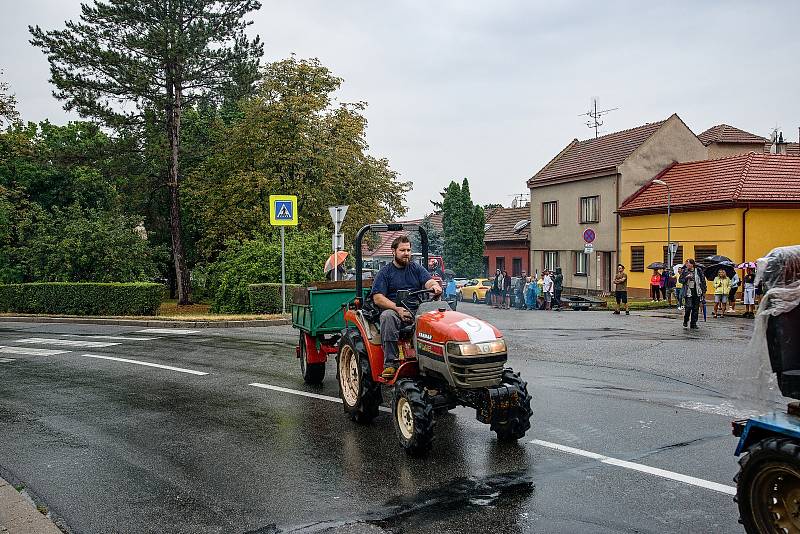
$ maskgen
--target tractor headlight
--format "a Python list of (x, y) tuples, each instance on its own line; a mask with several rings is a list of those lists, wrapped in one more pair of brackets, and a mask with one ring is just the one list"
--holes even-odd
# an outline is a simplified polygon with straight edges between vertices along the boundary
[(495, 354), (499, 353), (503, 353), (507, 350), (505, 341), (502, 338), (497, 340), (479, 343), (460, 343), (450, 342), (447, 346), (448, 353), (455, 356), (474, 356)]

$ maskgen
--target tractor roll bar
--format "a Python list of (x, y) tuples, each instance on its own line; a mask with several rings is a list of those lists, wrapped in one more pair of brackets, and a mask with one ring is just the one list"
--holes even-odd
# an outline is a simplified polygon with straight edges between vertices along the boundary
[(356, 235), (354, 246), (355, 250), (356, 268), (356, 298), (360, 301), (363, 297), (363, 267), (362, 240), (365, 234), (370, 231), (376, 232), (397, 231), (401, 231), (406, 230), (419, 232), (422, 249), (423, 264), (427, 269), (428, 261), (428, 236), (425, 228), (416, 223), (384, 223), (378, 224), (365, 225), (361, 228)]

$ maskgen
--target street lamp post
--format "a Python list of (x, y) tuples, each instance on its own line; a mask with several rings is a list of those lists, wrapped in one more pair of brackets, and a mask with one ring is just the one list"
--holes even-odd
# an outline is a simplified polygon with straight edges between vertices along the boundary
[(667, 224), (667, 248), (668, 268), (672, 269), (673, 258), (672, 258), (671, 235), (671, 192), (669, 184), (664, 181), (656, 178), (653, 182), (655, 184), (666, 186), (668, 191), (667, 214), (668, 219)]

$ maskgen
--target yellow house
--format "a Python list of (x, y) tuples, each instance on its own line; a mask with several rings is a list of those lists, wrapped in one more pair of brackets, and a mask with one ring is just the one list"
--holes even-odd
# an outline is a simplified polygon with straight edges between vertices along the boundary
[[(754, 261), (777, 246), (800, 244), (800, 156), (748, 153), (720, 159), (673, 164), (624, 201), (618, 211), (621, 217), (620, 257), (629, 274), (629, 291), (632, 296), (647, 296), (652, 272), (646, 267), (654, 262), (667, 262), (667, 237), (669, 225), (670, 240), (679, 245), (672, 264), (679, 264), (690, 258), (700, 259), (712, 255), (725, 255), (735, 262)], [(671, 214), (667, 216), (668, 200)]]

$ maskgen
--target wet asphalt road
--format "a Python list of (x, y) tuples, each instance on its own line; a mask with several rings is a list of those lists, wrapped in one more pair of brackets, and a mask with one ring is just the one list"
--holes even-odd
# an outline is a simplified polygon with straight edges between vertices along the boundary
[[(686, 332), (668, 312), (617, 317), (605, 312), (515, 312), (465, 304), (460, 309), (490, 321), (505, 332), (511, 351), (510, 364), (528, 380), (534, 414), (531, 431), (517, 446), (504, 446), (465, 408), (437, 419), (435, 448), (427, 459), (408, 459), (396, 443), (389, 414), (382, 413), (370, 427), (349, 422), (336, 402), (250, 386), (258, 383), (338, 397), (333, 360), (321, 389), (303, 385), (294, 355), (295, 332), (287, 327), (152, 333), (133, 327), (0, 323), (0, 356), (0, 476), (25, 488), (67, 532), (252, 532), (390, 532), (394, 533), (491, 532), (741, 532), (730, 490), (736, 467), (729, 421), (743, 410), (731, 395), (752, 324), (738, 318), (706, 324), (700, 332)], [(589, 452), (701, 479), (699, 486), (585, 456)], [(139, 365), (107, 358), (136, 360), (206, 373), (202, 375)], [(109, 346), (62, 346), (63, 340), (105, 344)]]

